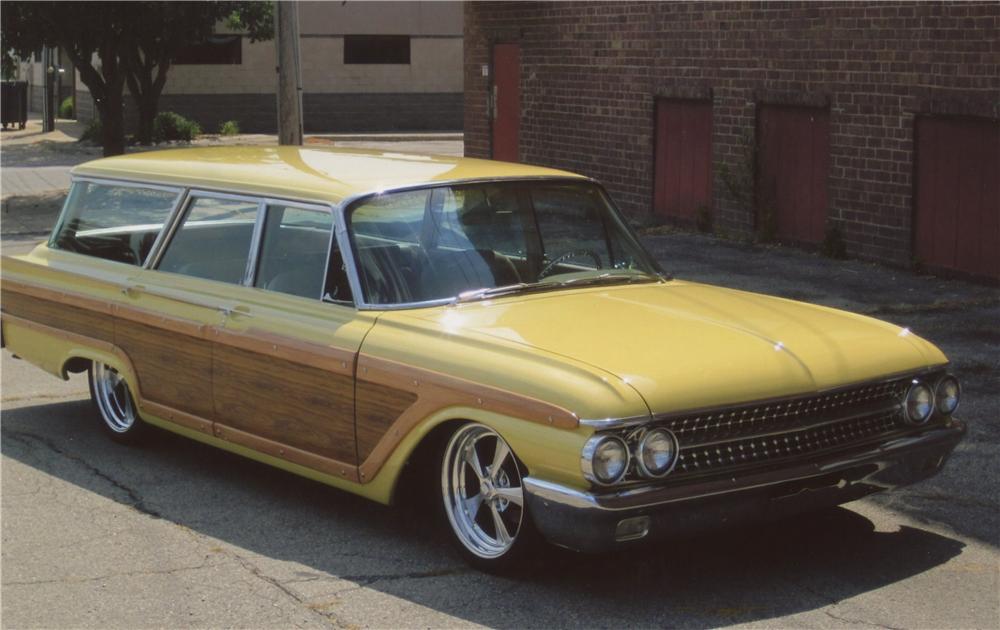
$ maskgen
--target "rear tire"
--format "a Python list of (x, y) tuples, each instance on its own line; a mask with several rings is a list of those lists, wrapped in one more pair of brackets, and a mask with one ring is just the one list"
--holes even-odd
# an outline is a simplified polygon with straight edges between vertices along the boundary
[(88, 369), (88, 379), (90, 387), (91, 398), (101, 421), (101, 426), (105, 433), (115, 441), (126, 444), (135, 444), (145, 436), (149, 428), (139, 417), (135, 403), (127, 382), (118, 371), (108, 365), (95, 361)]
[(509, 446), (499, 434), (483, 424), (469, 423), (460, 427), (446, 443), (441, 457), (439, 483), (446, 518), (456, 547), (467, 563), (481, 570), (493, 573), (508, 573), (523, 569), (540, 539), (527, 510), (522, 481), (524, 469)]

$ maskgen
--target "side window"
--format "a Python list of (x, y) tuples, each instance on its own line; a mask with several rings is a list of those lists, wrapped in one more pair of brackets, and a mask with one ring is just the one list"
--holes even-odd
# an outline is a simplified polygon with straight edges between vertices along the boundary
[(237, 284), (242, 282), (246, 272), (259, 203), (251, 201), (208, 197), (194, 197), (188, 205), (182, 224), (178, 227), (158, 265), (158, 269), (190, 276)]
[[(302, 297), (335, 301), (352, 301), (352, 296), (348, 285), (343, 259), (333, 235), (333, 215), (330, 211), (278, 205), (269, 205), (264, 226), (254, 285), (260, 288)], [(329, 274), (326, 273), (329, 253)]]
[(164, 224), (170, 215), (180, 193), (149, 188), (85, 182), (78, 182), (73, 185), (63, 214), (49, 242), (50, 247), (119, 262), (140, 265), (144, 262)]

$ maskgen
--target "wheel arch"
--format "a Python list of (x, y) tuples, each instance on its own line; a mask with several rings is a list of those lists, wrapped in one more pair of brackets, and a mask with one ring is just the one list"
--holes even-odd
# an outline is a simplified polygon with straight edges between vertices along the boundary
[(544, 478), (572, 485), (585, 485), (579, 465), (580, 452), (588, 436), (582, 431), (556, 428), (514, 417), (462, 407), (438, 411), (418, 424), (399, 445), (373, 480), (375, 494), (382, 495), (382, 501), (391, 505), (398, 498), (400, 490), (409, 490), (411, 481), (428, 479), (421, 472), (420, 464), (426, 470), (431, 456), (439, 452), (447, 438), (461, 425), (472, 422), (482, 424), (497, 432), (510, 446), (515, 456), (523, 466), (525, 475), (539, 475)]

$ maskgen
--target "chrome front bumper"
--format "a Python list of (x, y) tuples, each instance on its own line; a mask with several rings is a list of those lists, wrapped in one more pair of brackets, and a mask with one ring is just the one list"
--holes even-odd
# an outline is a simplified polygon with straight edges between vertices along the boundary
[[(523, 479), (529, 512), (542, 535), (553, 544), (588, 552), (604, 551), (638, 540), (646, 540), (699, 533), (738, 522), (767, 520), (809, 510), (841, 504), (877, 492), (914, 483), (937, 473), (966, 432), (965, 423), (951, 418), (947, 423), (916, 434), (887, 441), (858, 450), (774, 469), (748, 473), (736, 477), (671, 485), (652, 485), (601, 494), (586, 492), (530, 477)], [(648, 524), (643, 535), (620, 536), (619, 524), (629, 518)]]

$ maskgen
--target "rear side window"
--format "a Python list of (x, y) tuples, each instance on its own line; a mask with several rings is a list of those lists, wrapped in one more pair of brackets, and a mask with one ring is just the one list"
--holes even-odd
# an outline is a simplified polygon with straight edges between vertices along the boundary
[(352, 298), (342, 256), (333, 235), (334, 220), (331, 211), (280, 205), (268, 205), (254, 286), (295, 296), (339, 302), (351, 302)]
[(76, 181), (71, 190), (63, 214), (49, 242), (52, 248), (140, 266), (144, 262), (176, 203), (180, 192), (141, 187)]
[(207, 197), (193, 197), (187, 208), (182, 224), (177, 229), (160, 260), (158, 269), (184, 275), (236, 284), (242, 283), (246, 273), (255, 224), (259, 206), (258, 202), (238, 199)]

